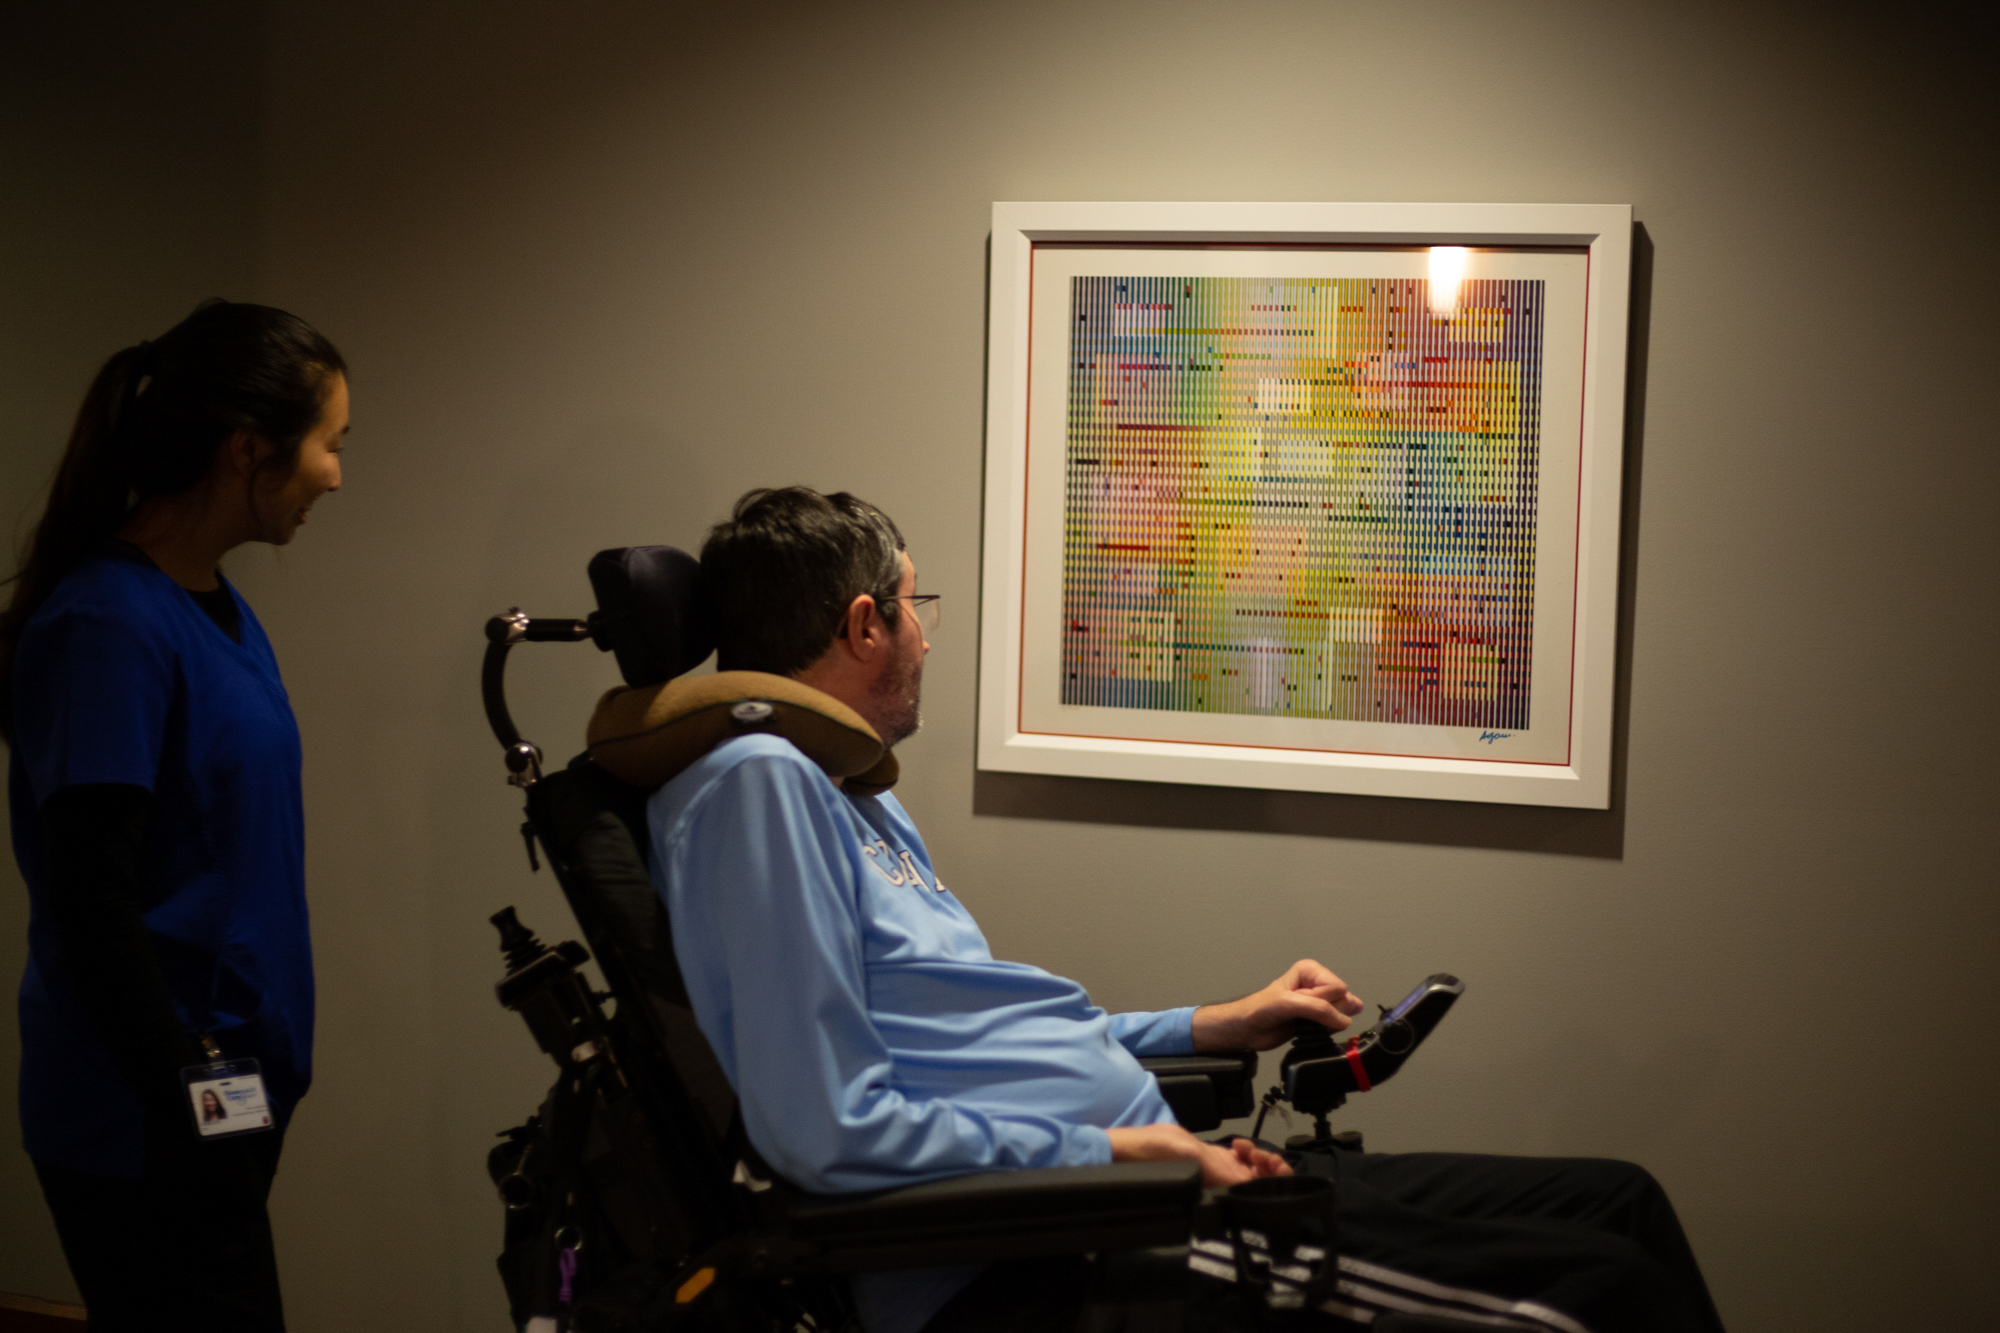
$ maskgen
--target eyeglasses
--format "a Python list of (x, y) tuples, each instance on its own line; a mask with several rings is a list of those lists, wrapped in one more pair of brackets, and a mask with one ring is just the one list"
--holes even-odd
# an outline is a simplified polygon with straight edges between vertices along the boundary
[(941, 617), (941, 593), (896, 596), (884, 600), (908, 601), (920, 627), (927, 637), (937, 630)]

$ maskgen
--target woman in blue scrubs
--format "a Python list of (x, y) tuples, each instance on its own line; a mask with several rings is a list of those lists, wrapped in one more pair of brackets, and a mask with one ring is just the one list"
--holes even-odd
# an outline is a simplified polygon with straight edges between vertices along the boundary
[[(314, 991), (304, 889), (300, 739), (272, 650), (255, 616), (217, 568), (222, 555), (244, 542), (290, 543), (318, 498), (337, 488), (349, 407), (344, 361), (330, 342), (298, 318), (268, 307), (211, 301), (161, 337), (114, 354), (91, 384), (0, 628), (0, 729), (8, 741), (13, 848), (30, 892), (29, 959), (20, 994), (23, 1135), (96, 1333), (173, 1329), (283, 1330), (283, 1315), (266, 1205), (285, 1125), (309, 1082)], [(255, 1059), (271, 1128), (225, 1136), (204, 1135), (186, 1069)]]

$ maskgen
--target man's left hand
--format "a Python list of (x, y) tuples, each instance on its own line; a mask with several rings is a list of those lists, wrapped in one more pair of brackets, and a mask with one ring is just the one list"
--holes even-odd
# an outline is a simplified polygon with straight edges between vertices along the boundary
[(1293, 1036), (1296, 1022), (1306, 1019), (1336, 1031), (1348, 1027), (1351, 1016), (1360, 1013), (1364, 1002), (1349, 992), (1345, 982), (1316, 960), (1300, 960), (1265, 988), (1234, 1001), (1197, 1008), (1193, 1016), (1193, 1039), (1196, 1052), (1273, 1049)]

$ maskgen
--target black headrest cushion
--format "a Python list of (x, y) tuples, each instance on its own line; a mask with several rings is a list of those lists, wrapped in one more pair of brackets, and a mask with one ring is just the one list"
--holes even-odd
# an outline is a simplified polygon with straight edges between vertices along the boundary
[(593, 556), (587, 570), (599, 608), (594, 635), (600, 647), (613, 651), (623, 680), (633, 687), (657, 685), (693, 669), (708, 657), (715, 645), (698, 560), (669, 545), (610, 549)]

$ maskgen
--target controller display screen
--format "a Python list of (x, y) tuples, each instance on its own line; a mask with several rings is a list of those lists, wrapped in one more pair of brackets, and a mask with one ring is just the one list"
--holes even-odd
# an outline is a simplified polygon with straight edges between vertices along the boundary
[(1427, 982), (1415, 990), (1398, 1003), (1388, 1015), (1386, 1021), (1393, 1021), (1403, 1019), (1416, 1005), (1428, 991), (1429, 987)]

